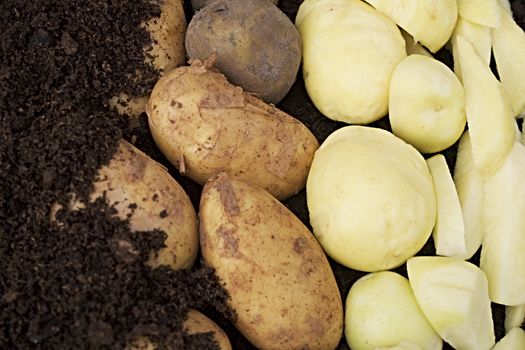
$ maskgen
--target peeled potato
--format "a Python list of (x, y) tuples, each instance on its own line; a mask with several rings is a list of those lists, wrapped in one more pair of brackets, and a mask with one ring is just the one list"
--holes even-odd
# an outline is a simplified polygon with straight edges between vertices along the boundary
[(500, 13), (498, 7), (498, 0), (457, 0), (458, 4), (458, 11), (460, 16), (472, 22), (486, 26), (496, 28), (500, 26)]
[(461, 84), (453, 72), (444, 64), (432, 58), (420, 55), (410, 55), (404, 59), (395, 67), (390, 84), (389, 117), (394, 134), (411, 144), (423, 153), (435, 153), (451, 146), (459, 139), (465, 127), (466, 121), (464, 92)]
[(307, 181), (307, 202), (314, 233), (328, 255), (343, 265), (355, 269), (370, 272), (394, 268), (402, 264), (420, 250), (428, 239), (434, 226), (436, 217), (436, 199), (432, 179), (425, 161), (417, 150), (392, 134), (382, 129), (358, 126), (349, 126), (340, 129), (329, 136), (316, 153)]
[[(143, 48), (144, 54), (144, 62), (158, 70), (163, 74), (185, 63), (186, 59), (186, 53), (184, 45), (184, 39), (186, 31), (186, 19), (182, 0), (163, 0), (157, 1), (151, 0), (160, 6), (160, 16), (150, 20), (140, 25), (150, 34), (151, 44)], [(110, 99), (108, 103), (110, 108), (115, 110), (120, 114), (135, 117), (145, 112), (148, 100), (148, 96), (131, 96), (123, 93)], [(140, 79), (139, 76), (134, 79)]]
[(509, 333), (504, 336), (491, 350), (512, 350), (525, 349), (525, 332), (522, 328), (516, 327), (509, 331)]
[(416, 299), (424, 314), (433, 327), (442, 338), (456, 349), (472, 350), (489, 349), (495, 344), (495, 337), (490, 302), (488, 294), (488, 282), (484, 273), (475, 265), (458, 259), (446, 257), (415, 257), (407, 261), (409, 281)]
[(512, 328), (517, 327), (521, 327), (525, 322), (525, 304), (515, 306), (505, 306), (505, 320), (504, 324), (506, 332), (509, 332)]
[(426, 56), (431, 57), (433, 57), (431, 53), (417, 42), (414, 39), (411, 35), (404, 30), (401, 29), (401, 33), (404, 39), (405, 39), (407, 55), (417, 54)]
[(308, 94), (317, 108), (328, 118), (354, 124), (366, 124), (379, 119), (387, 113), (388, 105), (388, 86), (392, 72), (397, 62), (406, 56), (405, 42), (397, 26), (390, 20), (360, 0), (305, 0), (300, 7), (295, 21), (302, 39), (303, 47), (303, 76)]
[(433, 180), (436, 193), (437, 203), (437, 219), (433, 234), (437, 255), (450, 256), (465, 256), (467, 253), (465, 231), (463, 216), (457, 191), (453, 181), (452, 176), (443, 155), (439, 154), (427, 159), (427, 161)]
[(136, 231), (147, 231), (158, 229), (166, 233), (165, 247), (160, 250), (157, 255), (151, 254), (148, 264), (153, 267), (167, 265), (174, 269), (188, 268), (192, 266), (196, 258), (198, 250), (197, 220), (195, 211), (189, 198), (180, 185), (169, 174), (166, 169), (133, 146), (125, 141), (121, 141), (119, 148), (109, 164), (99, 170), (91, 198), (93, 200), (104, 195), (108, 204), (115, 207), (119, 217), (125, 219), (129, 216), (131, 230)]
[(387, 271), (383, 271), (366, 275), (353, 284), (346, 299), (345, 320), (345, 336), (348, 344), (352, 350), (373, 350), (397, 344), (402, 350), (404, 343), (412, 344), (417, 349), (440, 350), (442, 346), (442, 341), (423, 314), (415, 299), (407, 279), (396, 273)]
[(394, 22), (413, 36), (416, 42), (420, 42), (428, 48), (434, 53), (444, 46), (450, 38), (455, 26), (458, 15), (458, 8), (455, 0), (365, 0), (380, 12), (391, 18)]

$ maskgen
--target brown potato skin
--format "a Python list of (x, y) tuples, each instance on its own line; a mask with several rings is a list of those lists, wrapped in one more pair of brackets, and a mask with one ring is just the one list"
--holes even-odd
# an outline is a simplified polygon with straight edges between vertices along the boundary
[[(216, 1), (214, 0), (191, 0), (191, 3), (193, 11), (195, 12), (206, 6), (213, 1)], [(278, 3), (278, 0), (267, 0), (269, 1), (275, 5), (279, 4)]]
[[(152, 253), (148, 261), (148, 265), (154, 267), (166, 264), (175, 270), (191, 267), (195, 261), (198, 251), (198, 233), (196, 213), (189, 198), (182, 188), (161, 165), (150, 158), (128, 142), (122, 140), (116, 153), (109, 164), (100, 169), (91, 196), (91, 201), (104, 195), (107, 203), (116, 207), (119, 218), (126, 219), (130, 214), (130, 226), (133, 231), (147, 231), (158, 229), (166, 233), (165, 247), (160, 250), (157, 255)], [(136, 209), (130, 209), (130, 204), (136, 204)], [(165, 210), (166, 217), (162, 214)]]
[(287, 198), (304, 188), (308, 172), (315, 152), (319, 145), (314, 135), (299, 121), (228, 82), (223, 75), (208, 69), (199, 61), (194, 61), (192, 66), (177, 68), (161, 78), (153, 90), (148, 106), (149, 125), (153, 137), (161, 151), (181, 172), (198, 183), (203, 184), (210, 178), (221, 172), (226, 172), (234, 177), (259, 185), (279, 199)]
[(241, 87), (245, 90), (258, 95), (266, 102), (276, 104), (287, 94), (296, 78), (301, 59), (301, 44), (300, 37), (295, 27), (288, 17), (275, 6), (268, 1), (256, 0), (233, 1), (229, 0), (215, 0), (194, 15), (188, 27), (186, 34), (186, 50), (190, 58), (204, 60), (209, 58), (212, 54), (216, 55), (216, 68), (226, 76), (230, 82)]
[(224, 173), (204, 186), (200, 207), (200, 240), (202, 254), (206, 263), (214, 269), (231, 297), (230, 304), (237, 314), (236, 326), (252, 344), (261, 349), (335, 349), (340, 340), (343, 327), (343, 311), (341, 299), (335, 278), (325, 255), (317, 241), (300, 220), (283, 205), (262, 189), (244, 182), (232, 179)]
[[(140, 25), (150, 33), (152, 44), (143, 48), (144, 54), (144, 62), (154, 67), (163, 74), (181, 65), (185, 64), (186, 60), (186, 52), (184, 43), (187, 24), (182, 0), (151, 0), (151, 2), (159, 4), (161, 12), (160, 17), (152, 19)], [(110, 109), (114, 109), (121, 115), (127, 115), (131, 117), (136, 117), (145, 112), (148, 96), (129, 96), (123, 93), (110, 99), (108, 103)], [(135, 79), (140, 79), (140, 77), (135, 77)]]

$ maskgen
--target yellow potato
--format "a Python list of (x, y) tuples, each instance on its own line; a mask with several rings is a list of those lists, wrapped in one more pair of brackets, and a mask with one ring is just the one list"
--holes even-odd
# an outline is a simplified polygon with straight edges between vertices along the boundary
[(148, 107), (149, 124), (153, 138), (162, 152), (182, 173), (200, 184), (221, 172), (225, 172), (234, 177), (261, 186), (277, 198), (283, 199), (292, 195), (304, 188), (308, 171), (318, 144), (313, 134), (299, 121), (228, 82), (223, 75), (210, 70), (199, 61), (194, 61), (191, 67), (179, 67), (161, 78), (153, 90)]
[[(132, 145), (122, 140), (117, 152), (108, 165), (101, 168), (91, 196), (92, 201), (105, 194), (106, 201), (117, 209), (118, 217), (125, 219), (130, 214), (130, 223), (132, 231), (147, 231), (158, 229), (166, 233), (165, 247), (160, 250), (157, 255), (152, 253), (148, 262), (149, 266), (167, 265), (176, 270), (191, 267), (195, 261), (198, 250), (198, 239), (196, 213), (187, 195), (179, 184), (169, 174), (164, 168)], [(136, 208), (132, 209), (135, 204)]]
[[(227, 336), (221, 328), (210, 319), (196, 310), (190, 309), (188, 312), (188, 318), (184, 321), (183, 326), (186, 333), (192, 335), (192, 334), (213, 332), (213, 337), (219, 346), (220, 350), (231, 350), (232, 348), (231, 344)], [(126, 348), (126, 350), (156, 350), (157, 346), (150, 340), (146, 337), (138, 337), (131, 342)]]
[(342, 302), (334, 276), (327, 259), (317, 241), (304, 225), (288, 209), (262, 189), (222, 174), (215, 179), (207, 183), (203, 191), (200, 207), (200, 238), (202, 254), (207, 264), (213, 267), (231, 297), (230, 305), (237, 313), (236, 326), (252, 344), (261, 349), (335, 349), (340, 340), (343, 324)]
[[(182, 0), (162, 0), (154, 2), (160, 3), (160, 9), (161, 13), (159, 17), (153, 18), (141, 25), (150, 35), (152, 44), (143, 48), (145, 63), (151, 65), (162, 73), (167, 72), (185, 63), (186, 59), (186, 53), (184, 45), (184, 39), (187, 25)], [(110, 99), (108, 103), (110, 108), (116, 110), (121, 116), (125, 114), (132, 117), (136, 117), (145, 111), (148, 99), (148, 96), (131, 96), (123, 93)]]

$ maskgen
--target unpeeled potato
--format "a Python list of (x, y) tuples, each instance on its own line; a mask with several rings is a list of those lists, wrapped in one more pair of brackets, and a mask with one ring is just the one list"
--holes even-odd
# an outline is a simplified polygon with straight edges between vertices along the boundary
[(233, 177), (247, 181), (262, 187), (279, 199), (287, 198), (304, 188), (308, 171), (318, 144), (313, 134), (299, 121), (228, 82), (222, 74), (212, 71), (200, 61), (194, 61), (191, 67), (178, 67), (159, 80), (151, 95), (148, 107), (149, 124), (152, 135), (159, 148), (165, 155), (184, 175), (201, 184), (221, 172), (225, 172)]
[(200, 205), (200, 239), (202, 254), (206, 263), (213, 268), (231, 297), (230, 305), (237, 313), (236, 326), (252, 344), (261, 349), (297, 349), (324, 350), (335, 349), (340, 340), (343, 324), (342, 302), (334, 276), (327, 259), (318, 243), (302, 222), (277, 200), (260, 188), (232, 178), (222, 173), (204, 187)]
[[(186, 52), (184, 46), (184, 39), (187, 25), (182, 0), (150, 0), (159, 3), (161, 13), (159, 17), (153, 18), (140, 25), (150, 34), (151, 40), (151, 44), (143, 48), (144, 54), (144, 62), (163, 73), (167, 72), (185, 63), (186, 59)], [(115, 110), (120, 114), (135, 117), (145, 112), (146, 105), (148, 100), (148, 96), (130, 96), (124, 93), (122, 93), (110, 99), (108, 103), (110, 108)], [(140, 77), (133, 78), (139, 80)]]

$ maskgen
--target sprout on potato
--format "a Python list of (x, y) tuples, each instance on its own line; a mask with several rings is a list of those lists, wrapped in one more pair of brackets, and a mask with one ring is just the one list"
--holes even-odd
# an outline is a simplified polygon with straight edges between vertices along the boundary
[(329, 136), (316, 153), (307, 181), (307, 202), (314, 233), (328, 255), (345, 266), (362, 271), (376, 271), (393, 268), (399, 266), (421, 249), (429, 237), (434, 226), (436, 217), (436, 199), (431, 176), (423, 157), (411, 146), (387, 131), (379, 129), (359, 126), (349, 126), (338, 130)]
[(410, 55), (401, 61), (394, 70), (390, 84), (389, 117), (394, 134), (411, 144), (423, 153), (435, 153), (449, 147), (457, 141), (463, 132), (466, 123), (464, 91), (462, 86), (455, 74), (444, 64), (432, 58), (420, 55)]

